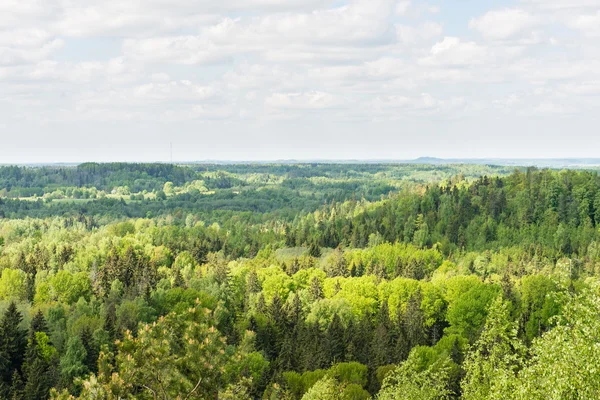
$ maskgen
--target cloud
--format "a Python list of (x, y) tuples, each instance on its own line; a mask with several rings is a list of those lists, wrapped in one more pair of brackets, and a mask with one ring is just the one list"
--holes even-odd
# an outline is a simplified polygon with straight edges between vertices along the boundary
[(421, 65), (442, 66), (467, 66), (471, 65), (484, 64), (487, 58), (488, 54), (487, 48), (472, 41), (466, 42), (457, 37), (445, 37), (443, 40), (435, 44), (431, 49), (428, 56), (421, 59)]
[(476, 30), (488, 39), (499, 40), (507, 39), (515, 36), (541, 23), (539, 18), (525, 11), (518, 9), (508, 9), (490, 11), (480, 17), (472, 19), (469, 24), (470, 28)]
[(310, 110), (317, 110), (330, 108), (339, 105), (339, 101), (333, 96), (331, 94), (319, 91), (310, 91), (312, 92), (292, 93), (274, 93), (265, 99), (265, 104), (269, 107), (276, 109)]
[(123, 43), (123, 52), (127, 57), (139, 62), (163, 63), (191, 65), (198, 64), (213, 64), (229, 61), (231, 53), (211, 42), (203, 38), (195, 36), (177, 36), (175, 37), (165, 37), (141, 39), (126, 39)]
[(50, 56), (53, 53), (64, 45), (63, 41), (59, 39), (53, 39), (42, 44), (36, 47), (32, 46), (29, 42), (29, 46), (20, 46), (0, 47), (0, 66), (6, 66), (26, 64), (43, 60)]
[(568, 10), (583, 9), (587, 9), (600, 7), (600, 0), (521, 0), (523, 3), (534, 6), (539, 9), (545, 9), (561, 11)]
[(442, 35), (443, 31), (443, 26), (442, 24), (430, 21), (427, 21), (422, 24), (417, 26), (411, 26), (399, 24), (395, 26), (399, 43), (411, 44), (436, 38)]
[(567, 25), (573, 29), (581, 31), (584, 35), (592, 37), (600, 37), (600, 10), (593, 14), (579, 15), (575, 17), (570, 18)]
[[(0, 118), (6, 126), (21, 127), (24, 120), (36, 128), (30, 132), (45, 131), (48, 122), (64, 124), (63, 129), (71, 129), (70, 121), (137, 124), (148, 121), (181, 126), (193, 132), (197, 123), (235, 123), (241, 121), (258, 131), (274, 121), (293, 120), (299, 130), (315, 121), (335, 125), (346, 123), (356, 124), (412, 118), (427, 121), (467, 118), (481, 109), (494, 116), (552, 115), (552, 110), (567, 115), (577, 109), (591, 118), (599, 105), (598, 86), (600, 79), (600, 48), (596, 42), (600, 34), (600, 0), (521, 0), (510, 8), (473, 7), (465, 3), (465, 15), (475, 15), (470, 21), (450, 18), (448, 10), (425, 3), (403, 0), (103, 0), (5, 0), (0, 3)], [(123, 128), (123, 136), (137, 134)]]

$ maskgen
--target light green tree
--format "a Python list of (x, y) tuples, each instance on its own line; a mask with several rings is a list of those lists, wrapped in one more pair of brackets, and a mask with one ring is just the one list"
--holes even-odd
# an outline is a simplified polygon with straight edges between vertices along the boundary
[(423, 370), (419, 367), (419, 362), (414, 351), (406, 361), (393, 371), (387, 374), (377, 398), (379, 400), (445, 400), (451, 398), (451, 392), (448, 388), (451, 364), (450, 358), (445, 357), (440, 359), (427, 368)]
[(525, 347), (517, 337), (518, 331), (518, 324), (510, 319), (509, 303), (503, 300), (501, 294), (490, 304), (489, 313), (483, 331), (474, 348), (467, 356), (464, 365), (466, 374), (462, 382), (463, 398), (467, 400), (486, 399), (495, 399), (499, 400), (508, 398), (514, 392), (514, 379), (517, 373), (523, 365), (523, 358), (525, 354)]
[(25, 299), (27, 295), (27, 275), (24, 271), (17, 269), (5, 268), (2, 272), (0, 279), (0, 299), (12, 299), (16, 300)]

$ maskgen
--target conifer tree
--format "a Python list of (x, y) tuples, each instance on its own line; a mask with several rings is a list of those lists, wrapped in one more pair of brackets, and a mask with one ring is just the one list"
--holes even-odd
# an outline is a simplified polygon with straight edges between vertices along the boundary
[(309, 257), (310, 256), (314, 258), (320, 258), (322, 253), (321, 254), (321, 250), (319, 246), (316, 242), (311, 242), (311, 243), (308, 250)]
[(51, 344), (49, 339), (46, 333), (47, 325), (42, 313), (38, 312), (32, 320), (23, 371), (25, 382), (23, 398), (26, 400), (42, 400), (48, 398), (50, 390), (57, 380), (57, 374), (56, 367), (58, 363), (58, 356), (56, 350)]
[(320, 280), (319, 280), (317, 276), (314, 276), (311, 280), (309, 289), (309, 293), (313, 302), (323, 298), (323, 291)]
[(49, 329), (45, 318), (41, 310), (39, 310), (32, 319), (29, 332), (30, 339), (37, 332), (43, 332), (49, 335)]
[(84, 327), (81, 332), (81, 342), (86, 352), (84, 363), (88, 370), (93, 373), (97, 372), (98, 366), (98, 362), (99, 352), (94, 340), (92, 333), (89, 327)]
[(251, 271), (248, 273), (246, 289), (247, 293), (259, 293), (262, 289), (257, 273), (255, 271)]
[(9, 400), (19, 400), (23, 399), (24, 395), (24, 384), (20, 374), (16, 371), (14, 371), (11, 384), (9, 396)]
[(427, 341), (427, 337), (424, 323), (425, 319), (421, 308), (422, 296), (419, 289), (411, 295), (408, 301), (404, 315), (404, 329), (410, 348), (420, 345), (425, 345)]
[(20, 327), (23, 318), (20, 312), (18, 311), (15, 303), (11, 301), (0, 322), (0, 381), (9, 386), (16, 370), (20, 372), (24, 357), (27, 344), (27, 335), (25, 330)]
[(338, 363), (344, 361), (345, 357), (345, 330), (339, 315), (336, 313), (333, 318), (331, 323), (330, 323), (326, 332), (326, 339), (325, 341), (329, 356), (329, 363), (332, 364)]
[(175, 272), (175, 276), (173, 284), (173, 287), (181, 288), (185, 288), (186, 285), (180, 270), (177, 268)]

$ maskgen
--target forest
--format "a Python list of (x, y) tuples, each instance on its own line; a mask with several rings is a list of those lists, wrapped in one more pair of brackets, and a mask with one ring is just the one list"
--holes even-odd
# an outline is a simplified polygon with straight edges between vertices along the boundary
[(502, 167), (489, 165), (365, 164), (86, 164), (75, 166), (0, 166), (0, 399), (242, 399), (333, 400), (540, 399), (600, 399), (600, 177), (597, 171)]

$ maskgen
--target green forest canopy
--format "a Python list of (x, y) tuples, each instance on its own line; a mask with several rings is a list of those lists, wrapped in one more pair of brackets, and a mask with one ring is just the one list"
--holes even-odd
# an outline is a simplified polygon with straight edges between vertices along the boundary
[(600, 179), (595, 171), (517, 169), (472, 165), (445, 166), (376, 164), (253, 165), (84, 164), (77, 167), (0, 167), (0, 399), (76, 398), (197, 399), (532, 399), (599, 398), (599, 355)]

